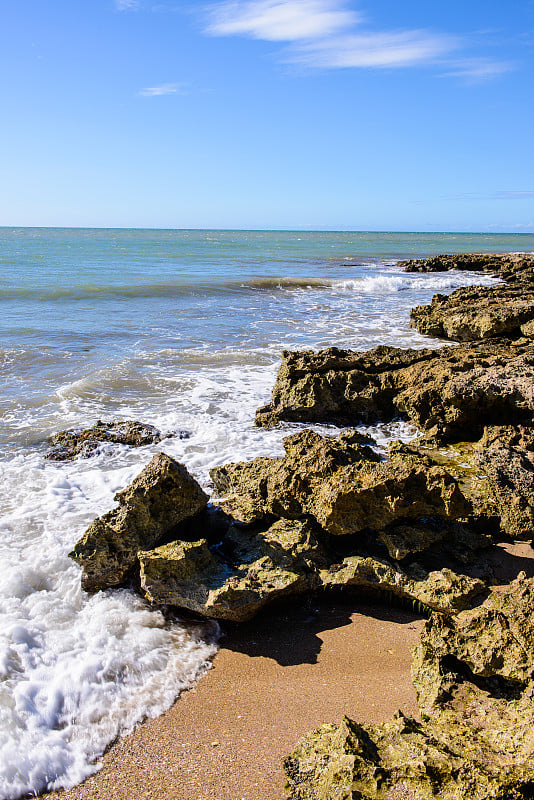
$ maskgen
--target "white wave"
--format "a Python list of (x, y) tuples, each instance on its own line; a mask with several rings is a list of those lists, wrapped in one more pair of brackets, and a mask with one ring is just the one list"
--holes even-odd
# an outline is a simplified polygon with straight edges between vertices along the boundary
[(95, 469), (54, 468), (35, 458), (30, 466), (26, 457), (2, 465), (1, 501), (4, 512), (0, 525), (0, 797), (11, 800), (25, 794), (75, 785), (97, 769), (97, 759), (112, 740), (146, 717), (161, 714), (183, 689), (190, 687), (208, 666), (216, 649), (214, 625), (187, 626), (179, 622), (167, 622), (160, 613), (149, 609), (142, 599), (125, 590), (88, 595), (80, 589), (79, 570), (66, 555), (92, 516), (112, 506), (112, 492), (132, 479), (132, 467), (105, 474)]
[(493, 285), (498, 282), (493, 276), (483, 273), (470, 273), (455, 271), (450, 271), (446, 273), (419, 273), (396, 275), (378, 275), (360, 279), (350, 279), (332, 282), (332, 288), (341, 291), (365, 294), (372, 294), (387, 295), (398, 292), (408, 291), (412, 292), (430, 290), (435, 292), (448, 291), (464, 286), (475, 285)]

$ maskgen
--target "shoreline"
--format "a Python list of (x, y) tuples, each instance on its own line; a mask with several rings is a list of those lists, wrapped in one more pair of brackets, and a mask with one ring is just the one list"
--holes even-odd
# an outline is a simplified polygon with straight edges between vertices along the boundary
[(410, 681), (411, 648), (416, 642), (425, 621), (405, 610), (371, 603), (361, 596), (335, 599), (314, 597), (264, 610), (254, 621), (227, 627), (211, 669), (162, 716), (146, 721), (111, 746), (101, 760), (103, 768), (74, 789), (41, 795), (49, 800), (130, 800), (155, 797), (165, 800), (280, 800), (286, 795), (282, 761), (301, 736), (327, 721), (339, 721), (345, 713), (366, 722), (382, 722), (399, 708), (410, 714), (417, 714), (415, 691)]

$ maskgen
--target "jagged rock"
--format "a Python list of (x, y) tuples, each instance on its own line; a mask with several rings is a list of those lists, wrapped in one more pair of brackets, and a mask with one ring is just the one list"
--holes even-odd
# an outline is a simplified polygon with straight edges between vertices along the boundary
[(498, 525), (504, 534), (514, 539), (530, 540), (534, 538), (534, 427), (514, 426), (490, 426), (485, 428), (483, 435), (478, 442), (461, 442), (441, 447), (426, 437), (409, 445), (394, 443), (390, 448), (391, 455), (411, 461), (415, 460), (429, 465), (438, 464), (454, 476), (463, 495), (471, 502), (474, 518)]
[(534, 580), (520, 576), (504, 591), (493, 591), (480, 607), (463, 611), (452, 617), (434, 613), (426, 625), (415, 654), (413, 673), (422, 715), (422, 723), (398, 713), (391, 722), (378, 725), (360, 725), (345, 717), (339, 725), (325, 725), (303, 738), (284, 762), (292, 800), (439, 800), (488, 800), (524, 800), (534, 797), (534, 630), (531, 623), (534, 610)]
[(233, 525), (218, 546), (209, 546), (206, 539), (195, 541), (177, 541), (138, 554), (141, 567), (141, 588), (152, 603), (190, 609), (207, 617), (238, 622), (250, 619), (263, 607), (276, 598), (319, 590), (378, 591), (389, 597), (393, 596), (413, 604), (449, 613), (457, 612), (485, 593), (485, 586), (482, 581), (444, 569), (430, 572), (416, 563), (403, 568), (372, 557), (357, 555), (345, 557), (342, 563), (333, 563), (327, 545), (319, 541), (317, 531), (308, 522), (295, 520), (279, 520), (263, 532), (254, 533)]
[(326, 563), (325, 555), (309, 523), (297, 521), (279, 520), (263, 533), (251, 534), (235, 527), (230, 529), (221, 548), (209, 548), (205, 539), (193, 542), (177, 541), (148, 552), (139, 552), (141, 571), (141, 587), (150, 601), (189, 609), (208, 617), (239, 622), (249, 620), (266, 604), (279, 597), (308, 591), (317, 585), (317, 569)]
[(468, 341), (503, 336), (511, 337), (532, 336), (534, 328), (534, 257), (527, 254), (484, 255), (480, 254), (462, 254), (451, 256), (440, 256), (429, 259), (402, 262), (398, 265), (410, 272), (418, 271), (425, 272), (442, 271), (450, 269), (490, 271), (502, 278), (506, 283), (491, 287), (474, 286), (460, 288), (448, 295), (436, 294), (430, 304), (416, 307), (410, 314), (410, 324), (423, 334), (461, 341)]
[(534, 578), (528, 579), (522, 573), (504, 590), (493, 590), (481, 606), (461, 612), (453, 617), (434, 614), (426, 624), (419, 643), (415, 649), (412, 673), (421, 710), (428, 714), (434, 713), (436, 704), (446, 700), (459, 675), (469, 674), (475, 678), (499, 678), (521, 689), (534, 678), (534, 627), (532, 623), (534, 612)]
[(255, 424), (268, 427), (282, 420), (309, 422), (335, 422), (354, 425), (363, 422), (387, 421), (399, 416), (409, 419), (422, 429), (432, 432), (440, 442), (479, 439), (485, 425), (532, 423), (534, 408), (534, 347), (525, 340), (480, 342), (432, 350), (404, 350), (382, 347), (363, 353), (332, 348), (318, 352), (285, 353), (269, 405), (258, 409)]
[(369, 445), (374, 442), (371, 438), (356, 431), (346, 431), (336, 438), (324, 437), (310, 430), (304, 430), (284, 439), (285, 457), (276, 459), (258, 458), (251, 461), (225, 465), (211, 470), (210, 475), (218, 495), (220, 506), (237, 520), (244, 523), (252, 523), (270, 515), (291, 518), (297, 518), (303, 516), (306, 503), (319, 484), (344, 466), (364, 461), (378, 462), (381, 458)]
[(415, 259), (398, 262), (398, 267), (403, 269), (407, 272), (441, 272), (449, 270), (491, 272), (507, 281), (519, 280), (528, 281), (532, 279), (534, 272), (534, 257), (530, 254), (513, 254), (509, 253), (499, 254), (479, 254), (465, 253), (441, 255), (425, 259)]
[(521, 427), (494, 427), (486, 429), (474, 456), (475, 466), (486, 474), (494, 501), (498, 509), (502, 531), (515, 539), (533, 540), (534, 536), (534, 429)]
[[(138, 447), (160, 442), (163, 438), (168, 438), (174, 434), (163, 435), (159, 430), (152, 426), (135, 421), (125, 421), (103, 422), (99, 420), (93, 427), (84, 430), (78, 429), (71, 429), (59, 432), (53, 436), (51, 440), (53, 447), (46, 453), (45, 458), (52, 460), (71, 460), (77, 457), (89, 457), (96, 454), (103, 443), (123, 444), (132, 447)], [(187, 438), (187, 432), (180, 432), (176, 434), (181, 438)]]
[(495, 337), (512, 337), (528, 336), (534, 322), (534, 284), (528, 288), (522, 282), (507, 286), (487, 287), (461, 287), (449, 295), (436, 294), (429, 305), (416, 306), (410, 313), (410, 326), (416, 328), (420, 334), (460, 341), (470, 341)]
[(195, 515), (207, 505), (208, 497), (183, 465), (163, 453), (158, 453), (127, 488), (115, 495), (118, 507), (94, 520), (69, 556), (82, 566), (82, 587), (92, 592), (121, 584), (136, 561), (138, 550), (152, 547), (184, 520)]
[(525, 800), (533, 796), (531, 787), (534, 771), (530, 760), (526, 757), (522, 760), (496, 746), (492, 747), (487, 738), (466, 725), (450, 723), (445, 727), (433, 722), (420, 723), (398, 712), (392, 722), (379, 725), (360, 725), (344, 716), (340, 725), (327, 724), (302, 739), (284, 763), (291, 800), (490, 800)]
[(338, 439), (328, 439), (308, 430), (286, 438), (284, 442), (286, 457), (281, 459), (257, 459), (249, 463), (229, 464), (211, 471), (211, 476), (218, 493), (223, 495), (220, 503), (225, 512), (245, 524), (271, 515), (291, 519), (312, 516), (328, 534), (346, 536), (369, 529), (382, 530), (396, 521), (429, 517), (456, 519), (469, 515), (470, 508), (453, 478), (442, 468), (408, 464), (404, 460), (378, 463), (378, 457), (369, 447), (352, 443), (351, 435), (342, 434)]
[(421, 564), (414, 563), (405, 567), (367, 556), (354, 555), (343, 558), (343, 561), (320, 571), (320, 580), (323, 588), (357, 588), (361, 590), (376, 590), (412, 602), (416, 608), (418, 603), (425, 607), (445, 613), (454, 613), (469, 606), (474, 599), (483, 595), (486, 591), (485, 585), (481, 580), (456, 573), (447, 568), (428, 572)]

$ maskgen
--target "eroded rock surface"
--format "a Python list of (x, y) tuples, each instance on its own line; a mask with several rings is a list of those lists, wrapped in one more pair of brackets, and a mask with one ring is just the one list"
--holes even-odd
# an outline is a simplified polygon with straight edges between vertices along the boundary
[(534, 330), (534, 258), (530, 255), (486, 255), (465, 254), (458, 256), (444, 256), (418, 261), (401, 262), (407, 271), (442, 271), (448, 269), (492, 271), (506, 283), (490, 287), (477, 286), (460, 288), (448, 295), (436, 294), (429, 305), (418, 306), (410, 312), (410, 324), (423, 334), (461, 341), (470, 341), (495, 337), (532, 337)]
[[(122, 421), (104, 422), (99, 420), (93, 427), (84, 430), (78, 429), (71, 429), (59, 432), (53, 436), (51, 440), (53, 447), (46, 453), (45, 458), (52, 460), (71, 460), (77, 457), (89, 457), (97, 453), (104, 443), (120, 444), (132, 447), (138, 447), (159, 442), (170, 435), (163, 435), (156, 427), (135, 421)], [(176, 434), (181, 438), (185, 438), (187, 434), (183, 432)]]
[(360, 725), (346, 718), (338, 725), (325, 725), (303, 738), (284, 763), (292, 800), (427, 800), (456, 800), (460, 798), (518, 800), (534, 797), (534, 731), (533, 680), (534, 634), (531, 622), (534, 609), (534, 580), (520, 576), (504, 591), (495, 591), (477, 608), (463, 611), (453, 617), (434, 613), (426, 624), (414, 661), (414, 681), (423, 715), (421, 723), (398, 713), (392, 722), (377, 725)]
[(240, 622), (250, 619), (267, 603), (282, 596), (303, 593), (315, 587), (318, 583), (316, 576), (320, 566), (327, 563), (325, 555), (309, 523), (295, 520), (279, 520), (264, 532), (253, 534), (238, 528), (230, 528), (221, 545), (210, 549), (205, 539), (193, 542), (177, 541), (148, 552), (140, 552), (141, 586), (150, 601), (185, 608), (209, 617)]
[(523, 689), (534, 676), (534, 579), (528, 579), (521, 573), (505, 590), (492, 590), (482, 605), (453, 616), (434, 615), (426, 624), (419, 643), (414, 652), (413, 677), (421, 710), (428, 714), (433, 714), (437, 703), (447, 700), (454, 685), (466, 677), (490, 679), (495, 678), (503, 679), (504, 684), (514, 684), (516, 689)]
[(534, 776), (531, 763), (500, 752), (497, 747), (489, 747), (485, 737), (461, 724), (443, 726), (430, 722), (421, 723), (398, 712), (392, 722), (379, 725), (361, 725), (345, 717), (339, 725), (327, 724), (302, 739), (284, 763), (291, 800), (445, 800), (525, 800), (534, 796), (528, 788)]
[(462, 287), (448, 295), (436, 294), (430, 304), (415, 307), (410, 313), (410, 326), (416, 328), (420, 334), (460, 341), (472, 341), (494, 337), (509, 337), (532, 336), (532, 323), (534, 319), (534, 284), (527, 286), (523, 283), (493, 287)]
[(194, 478), (190, 475), (184, 466), (165, 454), (159, 452), (127, 488), (114, 496), (119, 506), (93, 521), (70, 555), (82, 568), (82, 587), (92, 592), (121, 584), (136, 561), (138, 550), (154, 547), (162, 537), (167, 535), (180, 523), (201, 511), (207, 504), (208, 498)]
[(421, 429), (432, 432), (441, 441), (475, 440), (481, 436), (485, 425), (529, 423), (534, 419), (534, 347), (525, 340), (518, 342), (499, 340), (499, 342), (482, 342), (433, 350), (404, 350), (382, 347), (363, 353), (332, 348), (317, 352), (284, 352), (270, 404), (257, 410), (256, 424), (268, 427), (281, 421), (326, 422), (356, 424), (390, 420), (399, 416), (412, 421)]
[(228, 464), (210, 471), (217, 492), (223, 496), (219, 501), (223, 509), (241, 522), (249, 523), (270, 515), (292, 519), (310, 516), (329, 534), (341, 536), (352, 535), (368, 529), (381, 530), (400, 520), (417, 520), (429, 516), (447, 519), (457, 519), (468, 515), (471, 509), (451, 475), (438, 466), (427, 467), (392, 458), (384, 463), (368, 445), (353, 444), (355, 434), (343, 434), (337, 439), (326, 438), (306, 429), (283, 440), (286, 456), (280, 459), (257, 459), (248, 463)]
[(534, 274), (534, 258), (531, 254), (525, 253), (482, 254), (464, 253), (462, 254), (450, 254), (440, 255), (424, 259), (413, 259), (399, 262), (398, 266), (408, 272), (441, 272), (450, 270), (488, 272), (492, 273), (506, 281), (521, 280), (530, 280)]

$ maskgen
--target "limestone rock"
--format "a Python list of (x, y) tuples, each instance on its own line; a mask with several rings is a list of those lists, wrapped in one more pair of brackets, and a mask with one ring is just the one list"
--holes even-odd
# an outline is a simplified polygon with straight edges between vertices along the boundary
[(455, 256), (440, 256), (419, 261), (399, 262), (408, 271), (441, 271), (450, 269), (491, 271), (503, 279), (506, 283), (490, 287), (477, 286), (460, 288), (448, 295), (436, 294), (429, 305), (419, 306), (411, 311), (410, 324), (423, 334), (461, 341), (468, 341), (505, 336), (510, 337), (531, 336), (534, 329), (534, 256), (526, 254), (484, 255), (480, 254), (463, 254)]
[(421, 334), (460, 341), (470, 341), (495, 337), (518, 337), (522, 335), (528, 336), (534, 322), (534, 284), (528, 290), (524, 284), (519, 283), (508, 286), (486, 287), (462, 287), (448, 295), (436, 294), (429, 305), (418, 306), (410, 311), (410, 325), (418, 330)]
[(475, 455), (475, 464), (487, 477), (491, 492), (499, 512), (501, 527), (506, 534), (516, 539), (532, 540), (534, 536), (534, 429), (521, 427), (515, 428), (498, 426), (486, 429)]
[(425, 259), (415, 259), (398, 262), (398, 266), (408, 272), (441, 272), (451, 270), (488, 272), (493, 273), (506, 281), (519, 280), (526, 281), (531, 280), (534, 272), (534, 257), (527, 253), (481, 254), (465, 253), (440, 255)]
[(356, 588), (362, 590), (374, 590), (411, 602), (416, 609), (418, 603), (425, 607), (445, 613), (454, 613), (469, 606), (473, 600), (485, 593), (485, 584), (478, 579), (458, 574), (447, 568), (430, 572), (420, 565), (414, 563), (403, 568), (369, 556), (353, 555), (344, 558), (342, 562), (320, 571), (320, 580), (323, 588)]
[(222, 508), (240, 522), (251, 523), (270, 515), (292, 518), (303, 516), (305, 506), (310, 495), (324, 479), (334, 474), (343, 466), (364, 461), (378, 462), (381, 458), (370, 446), (372, 439), (355, 431), (346, 431), (336, 438), (324, 437), (310, 430), (303, 430), (284, 439), (285, 457), (276, 459), (258, 458), (250, 462), (242, 462), (214, 468), (210, 472)]
[(518, 762), (508, 753), (502, 754), (497, 747), (491, 748), (485, 738), (462, 724), (443, 726), (433, 722), (419, 723), (399, 712), (391, 722), (380, 725), (360, 725), (345, 717), (339, 725), (327, 724), (302, 739), (284, 763), (291, 800), (461, 800), (524, 800), (532, 795), (527, 792), (534, 773), (530, 761)]
[(443, 468), (409, 464), (402, 460), (381, 463), (378, 456), (367, 446), (354, 441), (354, 433), (342, 434), (336, 439), (326, 438), (306, 429), (285, 439), (286, 457), (279, 459), (257, 459), (249, 463), (229, 464), (211, 471), (211, 476), (218, 493), (222, 495), (220, 503), (224, 511), (243, 523), (249, 523), (270, 516), (294, 519), (312, 516), (328, 534), (347, 536), (369, 529), (381, 530), (395, 522), (436, 516), (446, 519), (458, 519), (469, 514), (470, 508), (453, 478)]
[(483, 604), (473, 609), (467, 609), (453, 617), (433, 615), (427, 623), (415, 650), (412, 672), (420, 707), (425, 713), (432, 714), (435, 705), (446, 698), (459, 673), (467, 671), (477, 678), (500, 678), (521, 688), (534, 678), (534, 629), (532, 622), (534, 611), (534, 579), (527, 579), (522, 572), (505, 590), (492, 590)]
[(433, 350), (419, 351), (380, 347), (365, 353), (330, 349), (318, 352), (284, 353), (270, 404), (258, 410), (255, 423), (268, 427), (281, 420), (296, 421), (335, 422), (354, 425), (364, 422), (387, 421), (400, 416), (433, 433), (440, 442), (474, 440), (481, 436), (485, 425), (531, 423), (534, 415), (534, 346), (526, 340), (515, 342), (499, 340), (478, 342)]
[[(125, 421), (103, 422), (99, 420), (93, 427), (84, 430), (72, 429), (61, 431), (54, 435), (51, 440), (53, 447), (46, 453), (45, 458), (52, 460), (71, 460), (77, 457), (88, 457), (97, 453), (103, 443), (121, 444), (133, 447), (138, 447), (160, 442), (164, 438), (169, 438), (169, 436), (164, 436), (156, 427), (135, 421)], [(177, 434), (182, 438), (188, 436), (184, 431)]]
[(317, 584), (316, 575), (319, 565), (327, 563), (310, 525), (299, 521), (279, 520), (263, 533), (251, 534), (236, 527), (230, 530), (221, 548), (209, 548), (206, 539), (193, 542), (177, 541), (150, 551), (139, 552), (141, 568), (141, 586), (149, 600), (156, 603), (186, 608), (208, 617), (239, 622), (250, 619), (265, 605), (278, 597), (306, 592)]
[(152, 547), (180, 523), (201, 511), (207, 505), (208, 497), (183, 465), (163, 453), (158, 453), (127, 488), (116, 494), (115, 499), (119, 506), (93, 521), (70, 555), (82, 568), (82, 587), (92, 592), (121, 584), (136, 561), (138, 550)]

